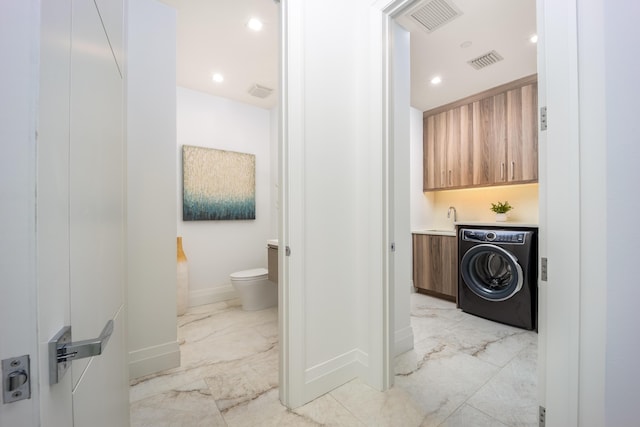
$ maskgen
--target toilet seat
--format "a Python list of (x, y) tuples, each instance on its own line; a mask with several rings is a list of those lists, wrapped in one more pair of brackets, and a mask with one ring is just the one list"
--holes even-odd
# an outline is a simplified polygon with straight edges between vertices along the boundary
[(230, 276), (231, 279), (235, 281), (246, 281), (260, 279), (266, 279), (268, 276), (268, 270), (265, 268), (258, 268), (252, 269), (233, 273)]

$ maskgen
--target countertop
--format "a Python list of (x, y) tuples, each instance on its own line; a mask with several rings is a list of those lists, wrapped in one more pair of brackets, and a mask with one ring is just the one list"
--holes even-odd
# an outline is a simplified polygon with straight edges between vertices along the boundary
[(454, 224), (457, 226), (463, 226), (467, 225), (472, 226), (482, 226), (501, 227), (505, 228), (514, 227), (538, 228), (538, 224), (525, 223), (505, 221), (506, 222), (476, 221), (461, 221)]
[(278, 248), (278, 239), (271, 239), (267, 240), (267, 245), (273, 247)]
[[(514, 222), (507, 221), (505, 222), (471, 221), (460, 221), (453, 224), (458, 227), (471, 226), (498, 227), (505, 228), (519, 227), (526, 228), (538, 228), (538, 224)], [(456, 230), (444, 229), (419, 229), (415, 230), (412, 230), (412, 234), (434, 235), (451, 236), (456, 236)]]
[(414, 230), (413, 229), (412, 234), (436, 235), (448, 236), (452, 236), (455, 237), (456, 235), (456, 231), (454, 230), (449, 230), (427, 229), (423, 229), (421, 230)]

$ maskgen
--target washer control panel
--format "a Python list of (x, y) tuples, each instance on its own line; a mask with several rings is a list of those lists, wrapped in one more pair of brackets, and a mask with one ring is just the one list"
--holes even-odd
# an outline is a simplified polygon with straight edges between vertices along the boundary
[(520, 244), (524, 244), (526, 239), (527, 232), (519, 231), (497, 230), (467, 229), (461, 229), (461, 237), (464, 241), (497, 243)]

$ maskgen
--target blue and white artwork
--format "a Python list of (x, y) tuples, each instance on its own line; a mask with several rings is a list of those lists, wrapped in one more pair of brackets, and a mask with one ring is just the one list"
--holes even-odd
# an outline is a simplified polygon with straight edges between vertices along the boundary
[(240, 220), (255, 219), (255, 155), (194, 146), (183, 145), (183, 221), (212, 220)]

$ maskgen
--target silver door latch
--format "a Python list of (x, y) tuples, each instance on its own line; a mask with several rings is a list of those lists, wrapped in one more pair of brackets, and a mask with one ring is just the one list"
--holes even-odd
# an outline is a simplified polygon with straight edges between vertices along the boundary
[(3, 397), (3, 403), (10, 403), (25, 399), (31, 398), (30, 377), (30, 359), (29, 355), (24, 355), (17, 357), (2, 360), (2, 375)]
[(49, 342), (49, 381), (50, 385), (56, 384), (63, 377), (71, 363), (74, 360), (90, 357), (102, 354), (113, 331), (113, 320), (109, 320), (103, 329), (99, 337), (91, 339), (76, 342), (72, 342), (71, 326), (64, 326)]

